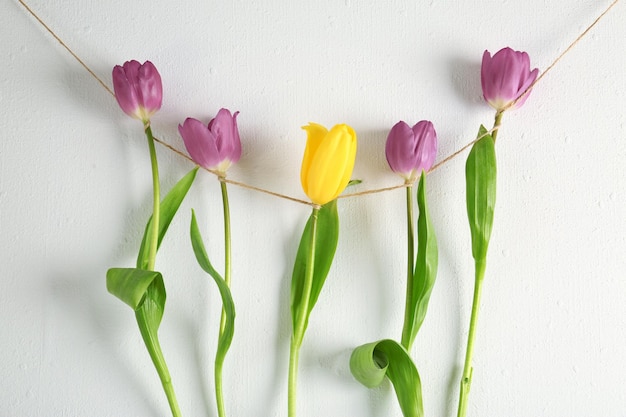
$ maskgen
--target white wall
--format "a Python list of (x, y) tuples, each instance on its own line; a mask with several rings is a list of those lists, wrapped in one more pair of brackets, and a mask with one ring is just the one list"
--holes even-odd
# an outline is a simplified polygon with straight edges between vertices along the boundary
[[(481, 52), (507, 46), (528, 51), (534, 66), (544, 69), (610, 2), (598, 1), (343, 1), (94, 1), (30, 0), (29, 4), (109, 85), (111, 68), (129, 59), (152, 60), (160, 70), (165, 86), (164, 108), (153, 119), (155, 134), (182, 150), (176, 125), (190, 115), (208, 121), (221, 106), (238, 111), (244, 155), (229, 177), (301, 198), (299, 167), (306, 137), (300, 126), (312, 120), (327, 125), (346, 122), (356, 129), (360, 141), (354, 177), (364, 180), (358, 191), (400, 183), (385, 165), (384, 140), (394, 122), (432, 119), (440, 136), (440, 160), (472, 139), (481, 123), (492, 124), (493, 111), (482, 101), (479, 77)], [(105, 290), (105, 272), (111, 266), (131, 266), (151, 207), (149, 159), (139, 123), (124, 116), (111, 96), (14, 0), (1, 6), (0, 127), (0, 416), (166, 416), (170, 412), (130, 310)], [(626, 5), (621, 3), (544, 78), (523, 108), (505, 115), (497, 146), (499, 167), (497, 210), (479, 324), (469, 416), (623, 416), (625, 362), (626, 140), (626, 53)], [(369, 391), (351, 378), (347, 363), (351, 349), (362, 343), (400, 335), (404, 294), (404, 192), (397, 191), (340, 201), (341, 233), (337, 257), (305, 337), (300, 367), (299, 406), (300, 416), (401, 416), (390, 384)], [(296, 246), (310, 210), (300, 205), (231, 186), (234, 241), (233, 291), (238, 310), (236, 335), (225, 366), (225, 395), (230, 416), (286, 416), (286, 384), (289, 337), (289, 282)], [(168, 300), (160, 335), (184, 415), (214, 415), (212, 368), (220, 303), (217, 289), (196, 265), (187, 235), (191, 207), (197, 210), (213, 261), (221, 266), (221, 212), (217, 180), (202, 172), (162, 247), (156, 266), (165, 274)], [(464, 155), (429, 175), (429, 199), (440, 246), (440, 268), (428, 315), (412, 352), (423, 380), (427, 416), (455, 416), (458, 385), (471, 304), (472, 268), (464, 200)], [(158, 151), (165, 189), (192, 167), (187, 161), (161, 147)]]

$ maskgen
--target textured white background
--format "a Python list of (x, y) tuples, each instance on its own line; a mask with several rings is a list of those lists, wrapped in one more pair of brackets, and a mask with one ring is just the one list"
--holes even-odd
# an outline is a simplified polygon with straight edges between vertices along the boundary
[[(364, 181), (359, 190), (400, 183), (387, 167), (383, 148), (388, 130), (397, 121), (433, 120), (440, 137), (440, 160), (473, 138), (480, 124), (492, 125), (493, 112), (481, 99), (479, 71), (482, 52), (508, 46), (529, 52), (533, 65), (543, 70), (610, 3), (606, 1), (419, 1), (401, 0), (231, 1), (95, 1), (31, 0), (30, 5), (109, 85), (111, 68), (129, 59), (152, 60), (161, 72), (165, 90), (164, 107), (153, 120), (154, 134), (182, 149), (176, 125), (190, 115), (208, 121), (222, 106), (238, 111), (244, 155), (229, 177), (304, 199), (298, 173), (306, 137), (300, 126), (312, 120), (329, 126), (347, 122), (359, 133), (359, 148), (354, 176)], [(105, 291), (105, 271), (112, 266), (132, 266), (151, 203), (149, 160), (140, 124), (124, 115), (113, 100), (15, 0), (2, 2), (0, 17), (0, 163), (0, 416), (166, 416), (169, 412), (158, 379), (141, 340), (131, 310)], [(626, 4), (620, 4), (543, 79), (522, 109), (505, 115), (498, 143), (498, 199), (476, 346), (474, 381), (468, 416), (478, 416), (626, 416), (625, 364), (626, 136), (624, 105), (626, 101)], [(382, 338), (400, 336), (404, 294), (404, 192), (398, 191), (340, 201), (341, 231), (337, 257), (310, 323), (300, 360), (299, 416), (364, 417), (401, 416), (390, 383), (369, 391), (351, 378), (347, 361), (354, 346)], [(286, 382), (290, 325), (288, 309), (290, 275), (298, 239), (310, 210), (298, 204), (231, 186), (234, 254), (233, 291), (238, 311), (236, 335), (225, 365), (225, 394), (230, 417), (286, 416)], [(165, 274), (168, 300), (160, 335), (184, 415), (215, 417), (212, 374), (219, 310), (218, 291), (195, 263), (188, 238), (190, 208), (196, 208), (213, 262), (221, 266), (221, 213), (218, 182), (210, 174), (201, 173), (163, 245), (156, 266)], [(412, 351), (423, 381), (426, 415), (454, 416), (471, 303), (473, 271), (464, 203), (464, 154), (430, 175), (428, 195), (440, 246), (440, 267), (427, 318)], [(162, 178), (165, 190), (193, 166), (159, 146)]]

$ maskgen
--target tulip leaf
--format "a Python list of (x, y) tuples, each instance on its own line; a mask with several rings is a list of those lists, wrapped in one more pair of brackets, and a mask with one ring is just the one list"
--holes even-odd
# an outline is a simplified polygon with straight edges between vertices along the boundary
[(417, 191), (417, 200), (419, 212), (417, 232), (418, 232), (418, 248), (413, 277), (412, 290), (411, 298), (408, 304), (412, 310), (408, 316), (409, 321), (408, 326), (408, 340), (405, 340), (404, 333), (402, 343), (408, 350), (412, 345), (415, 337), (425, 318), (430, 297), (436, 278), (438, 263), (438, 248), (434, 229), (430, 220), (426, 199), (426, 174), (422, 172)]
[(161, 381), (167, 392), (171, 389), (171, 379), (160, 345), (158, 337), (158, 331), (163, 315), (166, 298), (166, 291), (161, 273), (133, 268), (112, 268), (107, 271), (107, 287), (108, 291), (123, 301), (135, 310), (135, 316), (143, 340)]
[(149, 287), (152, 285), (162, 286), (163, 277), (159, 272), (144, 270), (133, 268), (112, 268), (107, 271), (106, 282), (108, 291), (130, 306), (133, 310), (137, 310), (145, 299), (145, 295)]
[(496, 195), (496, 163), (495, 144), (491, 135), (487, 134), (485, 127), (481, 125), (479, 130), (478, 137), (484, 136), (474, 144), (466, 162), (466, 188), (467, 210), (472, 242), (472, 254), (475, 260), (482, 260), (486, 259), (488, 246), (492, 229)]
[[(177, 211), (191, 186), (197, 173), (198, 167), (195, 167), (180, 180), (168, 193), (163, 199), (160, 204), (158, 247), (159, 247), (166, 232)], [(147, 269), (148, 265), (148, 258), (150, 243), (147, 237), (151, 235), (152, 219), (152, 215), (147, 223), (137, 259), (137, 267), (141, 269)]]
[(137, 320), (143, 337), (147, 345), (151, 336), (156, 334), (162, 318), (166, 299), (166, 293), (163, 278), (160, 272), (144, 270), (135, 268), (112, 268), (107, 271), (106, 281), (107, 283), (107, 290), (128, 305), (135, 311)]
[(421, 383), (417, 369), (404, 347), (395, 341), (386, 339), (356, 347), (350, 358), (350, 368), (353, 375), (359, 382), (369, 388), (380, 386), (386, 376), (393, 385), (404, 417), (424, 417)]
[(311, 250), (311, 240), (313, 213), (309, 219), (304, 230), (297, 253), (292, 276), (291, 295), (291, 306), (292, 322), (295, 330), (298, 316), (305, 313), (305, 330), (308, 323), (309, 316), (318, 298), (331, 266), (337, 246), (339, 231), (339, 221), (337, 207), (337, 201), (333, 200), (321, 207), (318, 213), (315, 241), (315, 254), (312, 285), (308, 303), (307, 311), (301, 311), (304, 303), (303, 297), (305, 276)]
[(218, 343), (217, 357), (223, 360), (231, 344), (234, 333), (235, 307), (231, 292), (226, 282), (223, 278), (213, 267), (208, 257), (196, 219), (195, 213), (192, 209), (192, 217), (190, 229), (191, 240), (194, 253), (201, 268), (213, 278), (218, 287), (221, 297), (226, 319), (224, 325), (223, 331)]

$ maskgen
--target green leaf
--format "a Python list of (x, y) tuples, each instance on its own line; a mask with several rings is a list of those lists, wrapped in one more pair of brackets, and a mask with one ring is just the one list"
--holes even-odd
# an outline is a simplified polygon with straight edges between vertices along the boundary
[(160, 324), (163, 313), (166, 298), (166, 294), (162, 275), (158, 272), (145, 270), (134, 268), (112, 268), (107, 271), (106, 279), (107, 290), (128, 305), (135, 311), (143, 310), (147, 313), (146, 317), (150, 320), (150, 326), (156, 330)]
[[(195, 167), (188, 173), (172, 188), (161, 202), (160, 205), (158, 247), (159, 247), (166, 232), (170, 224), (193, 182), (197, 173), (198, 167)], [(150, 243), (147, 238), (150, 234), (152, 223), (152, 215), (147, 223), (137, 259), (137, 268), (142, 269), (147, 269), (148, 265), (148, 256)]]
[[(482, 260), (486, 259), (488, 246), (492, 228), (496, 196), (496, 163), (495, 144), (491, 135), (487, 135), (474, 144), (466, 162), (466, 181), (467, 209), (472, 241), (472, 253), (475, 260)], [(486, 134), (487, 130), (481, 124), (478, 137)]]
[(223, 277), (215, 270), (210, 261), (206, 252), (204, 244), (198, 226), (196, 219), (195, 213), (192, 209), (192, 217), (190, 229), (191, 240), (194, 253), (198, 262), (202, 269), (212, 277), (217, 285), (220, 293), (226, 317), (223, 333), (218, 342), (218, 347), (217, 356), (223, 359), (231, 344), (234, 333), (235, 307), (231, 292)]
[(133, 268), (112, 268), (107, 271), (106, 278), (107, 290), (111, 293), (130, 306), (134, 310), (138, 309), (144, 300), (145, 294), (149, 287), (155, 284), (155, 280), (162, 280), (162, 276), (159, 272), (144, 270)]
[(404, 417), (424, 417), (421, 383), (417, 369), (404, 347), (395, 341), (387, 339), (360, 346), (353, 351), (350, 361), (350, 368), (353, 375), (356, 379), (368, 388), (374, 388), (381, 384), (385, 376), (391, 381), (395, 390)]
[(313, 278), (307, 311), (302, 311), (304, 284), (307, 264), (309, 260), (312, 225), (312, 214), (309, 219), (302, 235), (297, 253), (292, 276), (291, 295), (291, 306), (292, 322), (295, 328), (298, 316), (305, 313), (305, 330), (308, 323), (309, 316), (318, 298), (331, 266), (337, 246), (339, 231), (339, 221), (337, 209), (337, 201), (333, 200), (319, 209), (316, 231), (316, 239)]
[(413, 278), (412, 292), (411, 296), (410, 305), (412, 313), (410, 317), (409, 325), (411, 329), (409, 339), (405, 345), (411, 347), (415, 337), (425, 318), (430, 297), (436, 278), (438, 263), (438, 248), (434, 229), (430, 220), (426, 199), (426, 177), (423, 171), (417, 189), (417, 200), (419, 212), (417, 232), (418, 232), (418, 248)]

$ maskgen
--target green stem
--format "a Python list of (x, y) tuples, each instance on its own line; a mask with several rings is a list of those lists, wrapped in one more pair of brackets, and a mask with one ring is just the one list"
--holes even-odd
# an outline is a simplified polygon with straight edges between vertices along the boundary
[[(222, 177), (220, 177), (220, 181), (223, 206), (224, 228), (225, 258), (225, 265), (224, 280), (227, 286), (230, 287), (231, 265), (231, 238), (230, 213), (227, 186)], [(222, 370), (226, 352), (220, 352), (218, 348), (218, 353), (216, 354), (214, 375), (215, 385), (216, 399), (219, 417), (225, 417), (225, 411), (222, 384)], [(226, 320), (226, 312), (223, 305), (221, 315), (218, 344), (223, 337)]]
[(473, 370), (472, 365), (472, 361), (476, 328), (483, 280), (486, 266), (486, 259), (480, 259), (475, 261), (475, 284), (469, 331), (466, 352), (464, 368), (460, 385), (460, 392), (459, 405), (457, 417), (464, 417), (466, 414), (468, 396), (471, 386)]
[(225, 416), (225, 412), (223, 396), (222, 379), (222, 374), (223, 360), (225, 356), (223, 354), (220, 361), (216, 355), (215, 366), (215, 371), (214, 375), (215, 387), (216, 399), (218, 412), (218, 416), (222, 417)]
[(152, 169), (153, 191), (153, 210), (151, 226), (150, 247), (148, 257), (148, 270), (154, 270), (156, 256), (158, 245), (160, 211), (160, 190), (158, 164), (155, 150), (154, 139), (149, 122), (150, 121), (144, 123), (144, 128), (148, 143)]
[(297, 314), (297, 323), (295, 323), (294, 330), (291, 338), (290, 349), (288, 387), (288, 417), (296, 417), (297, 376), (298, 370), (299, 353), (305, 332), (310, 298), (312, 287), (314, 269), (317, 226), (318, 216), (320, 208), (314, 207), (312, 214), (312, 221), (310, 246), (310, 250), (307, 262), (302, 297), (302, 303), (299, 308), (299, 314)]
[[(222, 197), (224, 222), (225, 266), (224, 279), (228, 287), (230, 287), (231, 277), (231, 236), (230, 213), (227, 186), (221, 177), (220, 182)], [(223, 334), (226, 316), (224, 309), (222, 311), (220, 326), (220, 336)]]
[[(138, 325), (143, 339), (160, 379), (168, 401), (173, 417), (180, 417), (181, 413), (177, 401), (168, 369), (156, 334), (148, 323), (149, 322), (147, 307), (144, 306), (135, 312)], [(151, 233), (149, 237), (150, 244), (149, 248), (147, 270), (154, 270), (158, 245), (160, 210), (160, 188), (158, 164), (152, 131), (151, 131), (149, 120), (144, 122), (144, 130), (147, 138), (151, 163), (153, 188), (153, 211), (151, 225)]]
[(142, 307), (135, 312), (138, 325), (143, 339), (160, 379), (168, 401), (173, 417), (181, 417), (182, 415), (179, 408), (169, 372), (156, 334), (152, 332), (151, 328), (148, 324), (147, 311)]
[[(494, 123), (494, 128), (499, 128), (501, 123), (502, 115), (503, 117), (503, 112), (501, 111), (497, 111), (499, 112), (496, 112)], [(496, 139), (499, 129), (494, 129), (491, 135), (495, 144)]]
[(296, 417), (296, 391), (298, 368), (299, 354), (300, 346), (297, 346), (292, 336), (290, 347), (289, 369), (288, 388), (288, 417)]
[(406, 289), (405, 312), (401, 343), (405, 347), (407, 351), (410, 351), (412, 343), (411, 338), (412, 331), (411, 324), (413, 320), (412, 303), (412, 299), (413, 289), (415, 256), (414, 243), (415, 239), (414, 232), (414, 214), (412, 194), (413, 186), (410, 185), (406, 187), (407, 225), (407, 245), (408, 249), (407, 258), (407, 278)]

